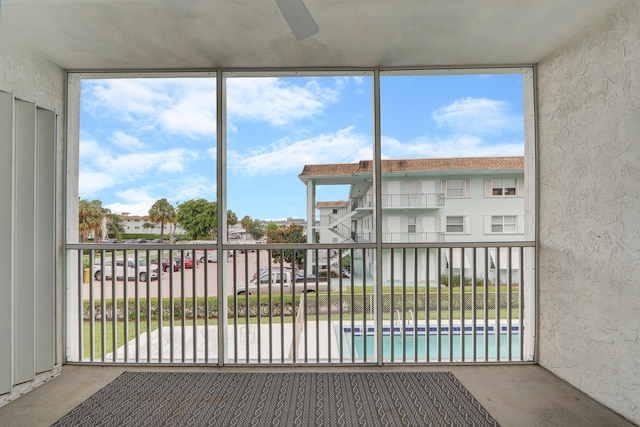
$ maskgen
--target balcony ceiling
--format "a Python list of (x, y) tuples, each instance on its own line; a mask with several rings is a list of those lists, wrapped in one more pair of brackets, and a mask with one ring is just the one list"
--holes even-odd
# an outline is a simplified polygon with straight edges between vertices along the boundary
[(172, 7), (164, 0), (1, 0), (0, 44), (14, 49), (33, 51), (66, 69), (75, 70), (250, 68), (383, 67), (497, 65), (535, 64), (616, 4), (620, 0), (347, 0), (305, 0), (306, 5), (320, 28), (320, 32), (298, 43), (273, 0), (195, 0), (191, 6), (185, 6), (190, 0), (181, 0), (182, 7)]

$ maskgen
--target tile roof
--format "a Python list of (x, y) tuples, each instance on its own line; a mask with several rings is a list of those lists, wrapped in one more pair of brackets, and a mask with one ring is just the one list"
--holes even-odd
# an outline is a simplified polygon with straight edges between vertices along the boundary
[[(524, 157), (520, 156), (513, 157), (477, 157), (455, 158), (437, 158), (403, 159), (382, 160), (382, 172), (390, 173), (397, 172), (426, 171), (467, 170), (503, 170), (507, 169), (524, 170)], [(305, 165), (299, 177), (314, 176), (351, 175), (358, 173), (369, 173), (373, 171), (373, 160), (363, 160), (357, 163), (341, 164), (327, 164)]]
[(346, 201), (341, 200), (339, 201), (325, 201), (317, 202), (316, 205), (318, 207), (339, 207), (348, 206), (348, 202)]

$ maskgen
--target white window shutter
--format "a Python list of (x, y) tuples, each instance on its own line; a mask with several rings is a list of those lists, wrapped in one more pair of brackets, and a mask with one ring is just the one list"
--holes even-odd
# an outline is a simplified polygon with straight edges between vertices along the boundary
[(485, 197), (489, 197), (492, 196), (492, 178), (485, 178), (485, 191)]
[(464, 216), (464, 234), (471, 234), (471, 230), (470, 217), (468, 216)]
[(518, 215), (517, 218), (517, 229), (518, 233), (523, 234), (524, 234), (524, 215)]
[(516, 195), (519, 196), (523, 196), (524, 194), (524, 180), (523, 178), (519, 178), (517, 179), (516, 188)]
[(470, 179), (466, 179), (465, 182), (465, 192), (464, 196), (467, 197), (471, 197), (471, 181)]
[(484, 218), (484, 234), (490, 234), (492, 231), (492, 216), (490, 215), (485, 215)]

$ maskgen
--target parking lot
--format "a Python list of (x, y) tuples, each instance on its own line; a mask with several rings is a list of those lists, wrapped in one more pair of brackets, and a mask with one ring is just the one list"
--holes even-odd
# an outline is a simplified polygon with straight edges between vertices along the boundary
[[(182, 296), (191, 298), (194, 294), (194, 282), (195, 284), (195, 296), (217, 296), (217, 279), (218, 269), (222, 263), (215, 262), (199, 263), (194, 269), (188, 268), (177, 271), (159, 272), (157, 280), (151, 280), (147, 283), (139, 281), (137, 285), (137, 297), (142, 298), (147, 298), (147, 288), (150, 297), (160, 297), (167, 298), (172, 295), (176, 298)], [(229, 295), (233, 295), (234, 273), (234, 263), (235, 265), (235, 282), (244, 282), (248, 273), (250, 279), (257, 270), (257, 258), (260, 253), (260, 266), (268, 265), (268, 251), (247, 252), (242, 254), (237, 251), (236, 258), (230, 257), (224, 263), (226, 267), (227, 289)], [(89, 299), (92, 286), (94, 299), (112, 299), (114, 281), (110, 278), (104, 280), (104, 288), (102, 281), (94, 280), (89, 283), (83, 283), (83, 299)], [(127, 285), (127, 297), (132, 298), (136, 296), (136, 280), (128, 280)], [(124, 280), (117, 279), (115, 283), (117, 297), (121, 299), (124, 295)], [(275, 269), (280, 264), (273, 264)]]

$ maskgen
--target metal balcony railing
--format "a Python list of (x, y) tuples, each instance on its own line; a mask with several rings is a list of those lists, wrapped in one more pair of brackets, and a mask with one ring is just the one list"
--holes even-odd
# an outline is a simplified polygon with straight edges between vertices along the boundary
[[(385, 209), (394, 208), (402, 209), (415, 208), (439, 208), (445, 206), (445, 198), (443, 193), (417, 193), (415, 194), (382, 194), (381, 206)], [(367, 195), (353, 199), (351, 205), (351, 210), (358, 209), (368, 209), (374, 207), (373, 196)]]
[(382, 243), (423, 243), (444, 242), (445, 238), (445, 233), (441, 232), (402, 232), (404, 233), (396, 232), (393, 233), (390, 232), (382, 234)]
[(434, 243), (365, 243), (333, 246), (316, 244), (231, 245), (143, 244), (67, 244), (67, 264), (66, 339), (68, 362), (109, 364), (347, 364), (518, 362), (533, 360), (535, 307), (534, 278), (534, 245), (530, 242), (483, 243)]

